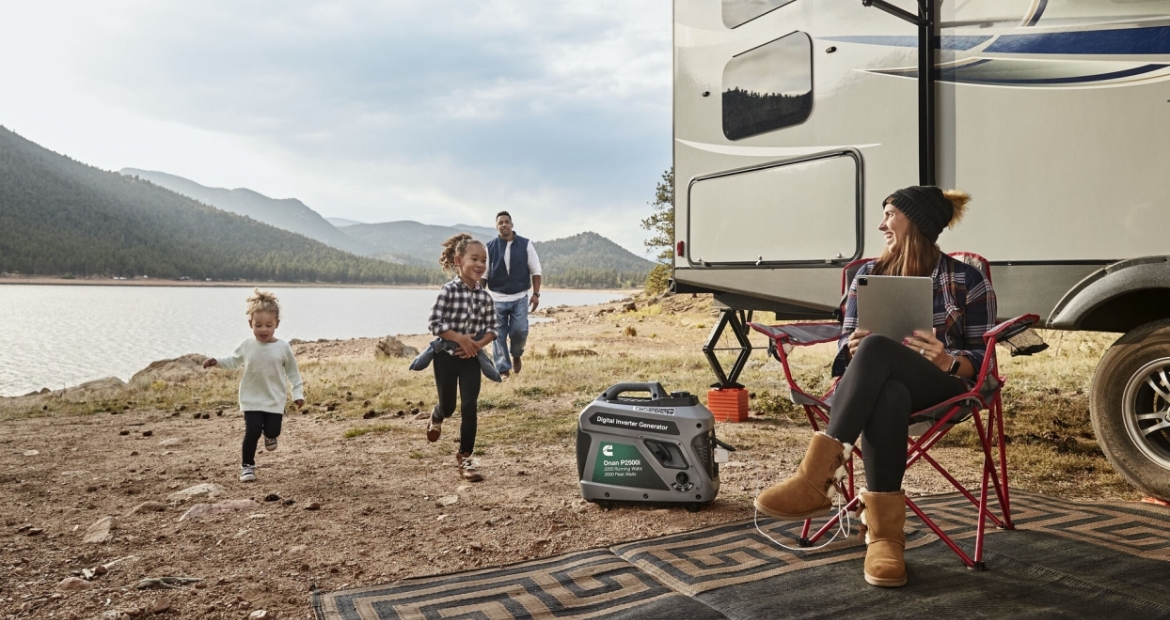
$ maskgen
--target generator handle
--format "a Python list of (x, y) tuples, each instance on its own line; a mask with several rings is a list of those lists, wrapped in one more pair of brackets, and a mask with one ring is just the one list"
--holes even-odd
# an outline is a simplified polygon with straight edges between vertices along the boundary
[(657, 382), (630, 382), (616, 384), (607, 389), (602, 395), (605, 400), (610, 401), (617, 400), (620, 395), (626, 392), (649, 392), (654, 400), (667, 399), (669, 395), (663, 386)]

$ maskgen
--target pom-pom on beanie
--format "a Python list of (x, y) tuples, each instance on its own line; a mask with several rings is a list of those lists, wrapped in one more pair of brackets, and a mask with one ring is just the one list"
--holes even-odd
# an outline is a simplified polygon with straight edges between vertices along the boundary
[(936, 242), (943, 228), (951, 224), (956, 215), (953, 202), (938, 187), (930, 186), (911, 186), (894, 192), (885, 202), (898, 208), (924, 235), (932, 243)]

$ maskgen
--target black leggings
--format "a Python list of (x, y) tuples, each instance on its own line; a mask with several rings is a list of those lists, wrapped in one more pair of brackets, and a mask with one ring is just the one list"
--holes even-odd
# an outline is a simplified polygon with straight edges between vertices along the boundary
[(835, 391), (826, 434), (844, 443), (855, 444), (863, 432), (862, 449), (868, 490), (872, 492), (891, 492), (901, 490), (907, 455), (907, 439), (911, 413), (925, 409), (965, 392), (968, 388), (962, 379), (949, 375), (917, 352), (891, 338), (870, 334), (863, 339)]
[(477, 402), (481, 384), (481, 368), (477, 357), (461, 358), (443, 352), (437, 352), (434, 357), (434, 371), (441, 413), (444, 419), (453, 417), (456, 407), (457, 388), (460, 395), (461, 426), (460, 431), (460, 453), (471, 454), (474, 448), (477, 429)]
[(283, 418), (283, 414), (258, 411), (245, 411), (244, 416), (246, 429), (242, 447), (242, 465), (255, 465), (255, 455), (259, 438), (263, 435), (269, 438), (280, 437)]

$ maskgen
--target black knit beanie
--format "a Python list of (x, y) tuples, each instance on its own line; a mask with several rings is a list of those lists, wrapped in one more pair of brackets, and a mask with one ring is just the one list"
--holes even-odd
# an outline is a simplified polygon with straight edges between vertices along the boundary
[(941, 232), (950, 222), (954, 214), (954, 206), (937, 186), (911, 186), (894, 192), (883, 204), (891, 204), (898, 208), (932, 243), (936, 242)]

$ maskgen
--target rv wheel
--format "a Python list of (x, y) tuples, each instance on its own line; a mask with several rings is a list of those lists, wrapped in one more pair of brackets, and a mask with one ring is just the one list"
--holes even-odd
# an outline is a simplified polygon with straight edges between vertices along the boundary
[(1145, 324), (1127, 333), (1115, 342), (1102, 358), (1094, 375), (1090, 393), (1091, 419), (1096, 436), (1108, 460), (1128, 481), (1146, 493), (1162, 498), (1170, 498), (1170, 319)]

